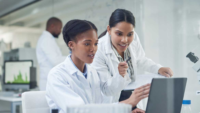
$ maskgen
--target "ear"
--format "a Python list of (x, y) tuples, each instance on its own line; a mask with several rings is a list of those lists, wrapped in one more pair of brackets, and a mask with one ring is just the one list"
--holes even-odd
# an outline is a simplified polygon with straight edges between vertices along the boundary
[(75, 42), (73, 41), (69, 41), (68, 43), (68, 47), (72, 50), (74, 50), (75, 44)]
[(109, 34), (110, 36), (111, 34), (111, 30), (109, 25), (107, 26), (107, 30)]

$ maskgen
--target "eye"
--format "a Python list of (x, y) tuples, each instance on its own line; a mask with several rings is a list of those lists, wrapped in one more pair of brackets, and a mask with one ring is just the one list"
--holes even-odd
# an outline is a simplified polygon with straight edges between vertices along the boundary
[(131, 33), (127, 35), (129, 36), (127, 37), (130, 37), (134, 34)]
[(122, 33), (119, 32), (115, 33), (119, 36), (122, 36)]
[(89, 43), (85, 43), (86, 46), (91, 45)]
[(95, 46), (99, 45), (97, 44), (99, 43), (95, 43)]

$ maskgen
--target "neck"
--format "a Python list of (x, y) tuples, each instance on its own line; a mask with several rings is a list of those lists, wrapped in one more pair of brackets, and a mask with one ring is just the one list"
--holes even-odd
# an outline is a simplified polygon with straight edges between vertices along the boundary
[(120, 56), (124, 59), (124, 52), (118, 52)]
[(124, 52), (121, 52), (117, 50), (117, 49), (113, 44), (113, 46), (117, 51), (120, 56), (124, 59)]
[(71, 58), (76, 67), (83, 73), (84, 69), (85, 63), (78, 58), (74, 55), (73, 54), (72, 52)]

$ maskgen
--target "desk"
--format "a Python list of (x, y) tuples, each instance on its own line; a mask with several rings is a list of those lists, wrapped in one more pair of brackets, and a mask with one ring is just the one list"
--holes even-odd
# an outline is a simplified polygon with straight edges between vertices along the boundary
[(21, 97), (14, 97), (4, 96), (0, 95), (0, 101), (6, 101), (11, 103), (11, 107), (10, 105), (11, 109), (11, 113), (16, 113), (16, 106), (21, 105)]

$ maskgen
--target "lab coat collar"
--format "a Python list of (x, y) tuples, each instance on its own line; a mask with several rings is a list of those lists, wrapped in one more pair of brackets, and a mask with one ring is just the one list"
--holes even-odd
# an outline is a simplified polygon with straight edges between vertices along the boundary
[(119, 63), (119, 61), (112, 48), (112, 45), (110, 37), (108, 32), (107, 32), (104, 38), (106, 38), (105, 41), (106, 39), (105, 46), (105, 52), (106, 54), (110, 54), (111, 59), (116, 62)]
[(44, 32), (43, 30), (43, 34), (47, 35), (47, 37), (53, 37), (51, 38), (55, 39), (51, 33), (50, 32), (45, 30)]
[[(83, 76), (84, 73), (80, 72), (79, 68), (78, 70), (77, 68), (73, 62), (72, 61), (70, 57), (71, 57), (71, 53), (70, 55), (68, 55), (64, 62), (65, 64), (65, 68), (66, 70), (70, 70), (69, 73), (70, 71), (70, 75), (75, 75), (75, 73), (79, 73), (77, 74), (81, 73), (84, 78), (84, 74)], [(86, 74), (88, 72), (88, 68), (87, 64), (84, 65), (87, 66), (85, 68), (87, 69), (86, 72), (87, 70)], [(88, 77), (88, 74), (87, 75)]]
[(106, 53), (107, 54), (113, 53), (111, 41), (110, 37), (108, 31), (105, 36), (106, 40), (105, 44), (106, 42), (106, 47), (105, 45), (106, 49), (105, 51)]

